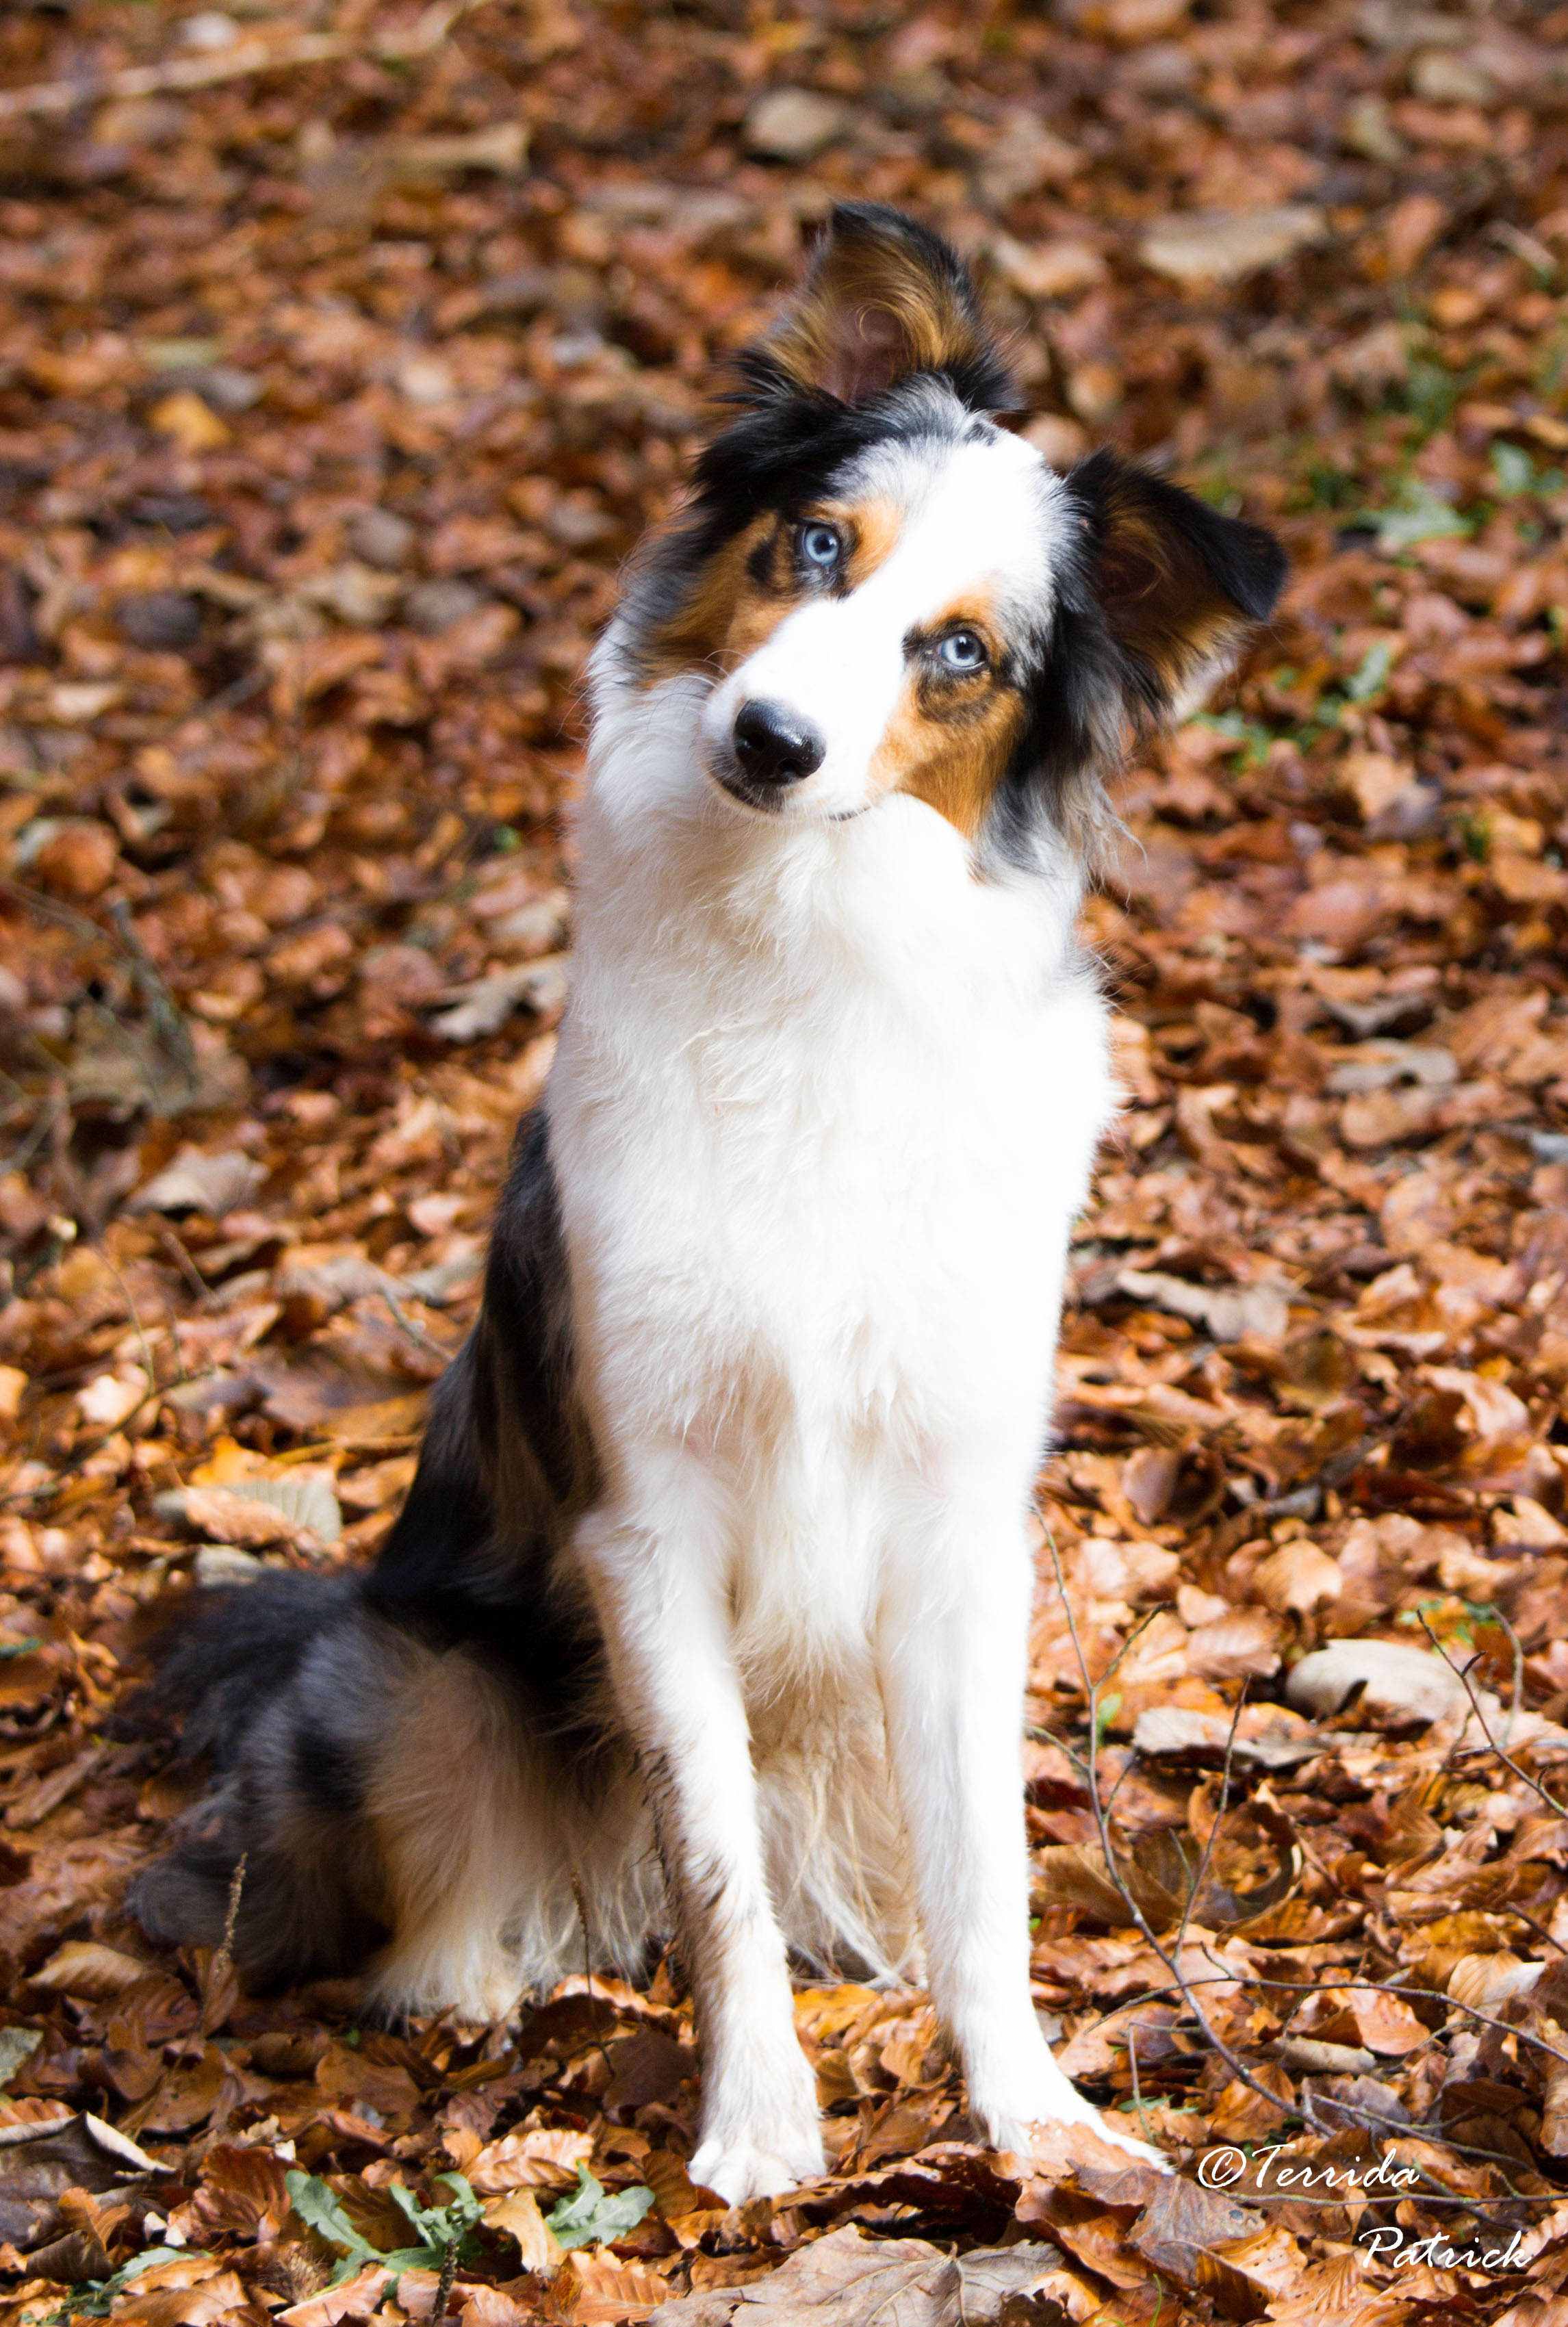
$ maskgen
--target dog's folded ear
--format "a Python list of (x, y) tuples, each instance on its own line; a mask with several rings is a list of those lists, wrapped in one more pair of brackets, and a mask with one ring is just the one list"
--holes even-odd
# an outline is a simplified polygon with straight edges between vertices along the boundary
[(752, 390), (766, 397), (780, 395), (830, 398), (848, 405), (861, 405), (919, 371), (942, 374), (967, 405), (979, 411), (1006, 410), (1013, 400), (1008, 371), (988, 334), (975, 286), (962, 260), (938, 236), (891, 209), (869, 202), (836, 205), (805, 282), (779, 327), (742, 358), (742, 369)]
[(1128, 709), (1146, 719), (1168, 719), (1191, 705), (1193, 691), (1228, 664), (1249, 636), (1272, 612), (1286, 576), (1286, 558), (1275, 537), (1258, 526), (1225, 515), (1166, 481), (1102, 451), (1073, 468), (1066, 481), (1083, 529), (1081, 583), (1118, 654)]

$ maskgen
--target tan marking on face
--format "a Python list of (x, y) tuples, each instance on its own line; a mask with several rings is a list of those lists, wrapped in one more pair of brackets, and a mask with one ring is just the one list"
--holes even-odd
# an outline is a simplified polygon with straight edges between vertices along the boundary
[[(759, 650), (789, 613), (814, 592), (797, 569), (794, 547), (796, 525), (767, 512), (723, 547), (699, 578), (684, 608), (653, 637), (645, 659), (648, 686), (695, 668), (722, 679)], [(891, 500), (873, 499), (857, 502), (826, 502), (814, 506), (797, 523), (822, 522), (837, 527), (849, 547), (841, 576), (850, 590), (860, 587), (894, 549), (904, 519), (903, 509)], [(758, 548), (768, 550), (765, 576), (761, 582), (752, 568)]]
[(811, 511), (807, 522), (816, 519), (840, 528), (849, 545), (849, 554), (842, 571), (849, 590), (859, 588), (884, 562), (897, 545), (907, 513), (897, 501), (875, 498), (855, 502), (827, 502)]
[(879, 796), (899, 791), (925, 801), (970, 841), (977, 836), (1023, 727), (1027, 709), (1022, 696), (998, 676), (1001, 643), (990, 603), (973, 599), (952, 605), (927, 631), (933, 640), (957, 627), (971, 628), (986, 642), (992, 659), (976, 673), (947, 675), (921, 657), (915, 658), (870, 769), (872, 788)]
[[(761, 646), (803, 596), (789, 555), (789, 528), (772, 513), (764, 513), (722, 548), (701, 575), (683, 608), (651, 638), (644, 659), (649, 687), (695, 668), (721, 680)], [(751, 568), (754, 551), (771, 545), (768, 580), (760, 583)]]

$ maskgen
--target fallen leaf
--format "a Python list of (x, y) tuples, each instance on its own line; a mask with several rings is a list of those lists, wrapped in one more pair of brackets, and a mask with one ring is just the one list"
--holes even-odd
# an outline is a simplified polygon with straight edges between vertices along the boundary
[[(1402, 1643), (1372, 1640), (1339, 1640), (1302, 1659), (1291, 1671), (1286, 1691), (1289, 1702), (1302, 1711), (1326, 1717), (1430, 1723), (1470, 1701), (1459, 1674), (1442, 1656)], [(1496, 1699), (1478, 1689), (1482, 1708), (1500, 1711)]]
[(1158, 221), (1144, 230), (1139, 241), (1139, 255), (1146, 266), (1181, 284), (1238, 282), (1327, 238), (1328, 228), (1323, 212), (1312, 205), (1298, 204), (1270, 205), (1252, 211), (1175, 214)]
[(133, 1197), (127, 1208), (133, 1212), (202, 1213), (218, 1220), (240, 1208), (266, 1178), (266, 1169), (243, 1154), (233, 1152), (207, 1153), (193, 1147), (184, 1147), (174, 1161)]

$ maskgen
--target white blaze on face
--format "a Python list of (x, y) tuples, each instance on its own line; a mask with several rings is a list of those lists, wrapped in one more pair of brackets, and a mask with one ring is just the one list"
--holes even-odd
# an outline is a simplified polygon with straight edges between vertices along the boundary
[[(983, 623), (994, 656), (1031, 617), (1037, 622), (1050, 603), (1053, 550), (1066, 519), (1060, 482), (1034, 449), (1017, 437), (990, 429), (972, 442), (880, 444), (833, 487), (832, 508), (897, 513), (896, 538), (866, 577), (845, 594), (815, 593), (793, 610), (711, 695), (703, 715), (703, 739), (715, 770), (730, 762), (735, 717), (748, 703), (768, 703), (816, 731), (825, 750), (816, 772), (782, 788), (772, 814), (815, 820), (855, 814), (899, 785), (899, 761), (944, 742), (941, 690), (920, 689), (910, 642), (932, 637), (948, 621)], [(994, 669), (953, 703), (974, 730), (987, 691), (1008, 699), (1008, 715), (990, 717), (993, 758), (1004, 745), (1016, 700), (995, 678)], [(970, 750), (988, 748), (977, 736)]]

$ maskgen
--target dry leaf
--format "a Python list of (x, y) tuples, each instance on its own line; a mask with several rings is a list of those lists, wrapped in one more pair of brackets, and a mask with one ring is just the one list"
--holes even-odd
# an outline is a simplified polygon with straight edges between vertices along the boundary
[(1329, 230), (1322, 211), (1309, 204), (1283, 204), (1245, 212), (1172, 215), (1146, 229), (1139, 242), (1139, 254), (1147, 266), (1181, 284), (1204, 282), (1234, 283), (1281, 262), (1303, 248), (1324, 239)]

